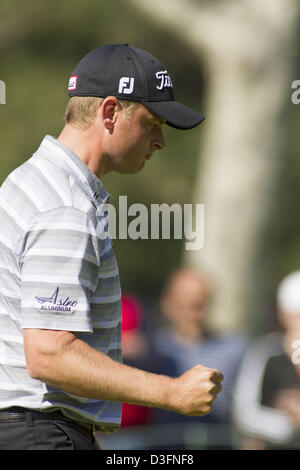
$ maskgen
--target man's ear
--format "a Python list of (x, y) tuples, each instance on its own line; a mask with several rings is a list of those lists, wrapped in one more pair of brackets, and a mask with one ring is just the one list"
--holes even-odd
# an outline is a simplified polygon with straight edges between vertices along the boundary
[(117, 120), (118, 102), (117, 98), (112, 96), (108, 96), (110, 97), (105, 98), (99, 111), (101, 112), (100, 116), (102, 120), (104, 128), (108, 130), (110, 134), (111, 133), (113, 132), (116, 121)]

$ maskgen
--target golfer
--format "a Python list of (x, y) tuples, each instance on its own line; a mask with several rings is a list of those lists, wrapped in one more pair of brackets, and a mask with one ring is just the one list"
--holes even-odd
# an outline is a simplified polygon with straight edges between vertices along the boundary
[(111, 171), (130, 174), (139, 172), (155, 151), (164, 149), (163, 124), (182, 129), (196, 127), (205, 117), (175, 101), (171, 79), (166, 69), (155, 57), (140, 49), (123, 44), (98, 47), (83, 58), (69, 77), (68, 90), (70, 98), (65, 115), (65, 126), (57, 138), (47, 135), (33, 156), (9, 175), (0, 189), (0, 440), (0, 449), (40, 450), (96, 450), (95, 431), (112, 432), (120, 426), (122, 402), (163, 408), (191, 416), (208, 414), (221, 388), (222, 375), (219, 371), (198, 365), (177, 378), (150, 373), (122, 364), (121, 345), (121, 291), (118, 268), (111, 239), (102, 235), (108, 226), (108, 213), (104, 208), (110, 196), (101, 182), (101, 177)]

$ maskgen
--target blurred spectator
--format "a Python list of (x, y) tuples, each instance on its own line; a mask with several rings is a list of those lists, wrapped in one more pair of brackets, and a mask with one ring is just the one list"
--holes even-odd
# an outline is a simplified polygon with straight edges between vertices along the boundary
[[(149, 372), (163, 373), (164, 370), (172, 368), (170, 360), (162, 357), (153, 350), (151, 339), (147, 334), (144, 328), (145, 325), (144, 310), (142, 303), (134, 296), (125, 292), (122, 296), (122, 314), (123, 318), (122, 325), (122, 338), (123, 360), (125, 364), (145, 370)], [(131, 404), (123, 403), (122, 412), (122, 418), (121, 427), (151, 423), (152, 411), (150, 408)]]
[(298, 364), (300, 348), (300, 271), (296, 271), (284, 278), (278, 287), (277, 296), (278, 317), (282, 330), (264, 335), (256, 340), (250, 345), (242, 365), (234, 395), (234, 419), (243, 436), (241, 447), (245, 449), (276, 449), (285, 448), (296, 449), (300, 447), (300, 369)]
[(155, 339), (155, 346), (157, 351), (175, 360), (177, 377), (196, 364), (200, 364), (220, 370), (224, 374), (223, 389), (214, 404), (213, 411), (208, 415), (201, 417), (189, 417), (162, 410), (157, 411), (158, 420), (166, 422), (179, 422), (184, 423), (191, 422), (229, 424), (231, 408), (232, 391), (240, 362), (248, 343), (246, 339), (240, 334), (227, 334), (217, 335), (207, 329), (207, 320), (209, 313), (209, 302), (212, 292), (207, 280), (202, 274), (192, 269), (184, 268), (173, 273), (161, 298), (160, 306), (164, 319), (168, 321), (166, 326), (162, 326), (157, 332)]

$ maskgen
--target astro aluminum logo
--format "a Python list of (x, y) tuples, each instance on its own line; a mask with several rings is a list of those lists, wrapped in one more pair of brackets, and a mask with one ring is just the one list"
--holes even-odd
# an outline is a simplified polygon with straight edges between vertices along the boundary
[(6, 104), (6, 85), (4, 81), (0, 80), (0, 104)]
[(119, 85), (118, 92), (121, 94), (130, 94), (133, 92), (134, 88), (134, 78), (132, 77), (121, 77), (119, 81)]
[(41, 310), (47, 310), (63, 312), (70, 312), (76, 307), (77, 303), (77, 301), (70, 300), (69, 296), (64, 299), (58, 299), (59, 289), (58, 285), (53, 294), (49, 297), (47, 297), (35, 296), (35, 298), (41, 306)]

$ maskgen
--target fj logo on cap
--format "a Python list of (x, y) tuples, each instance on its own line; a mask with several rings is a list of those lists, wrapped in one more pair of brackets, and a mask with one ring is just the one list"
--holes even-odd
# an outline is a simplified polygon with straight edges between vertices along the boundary
[(168, 87), (173, 87), (173, 85), (170, 77), (166, 69), (165, 71), (160, 71), (156, 73), (156, 78), (160, 80), (160, 84), (155, 87), (159, 90), (163, 90), (161, 89)]
[(68, 86), (68, 90), (75, 90), (77, 85), (77, 75), (75, 76), (70, 77)]
[(119, 81), (119, 85), (118, 92), (122, 94), (130, 94), (133, 92), (134, 86), (134, 78), (132, 77), (121, 77)]

